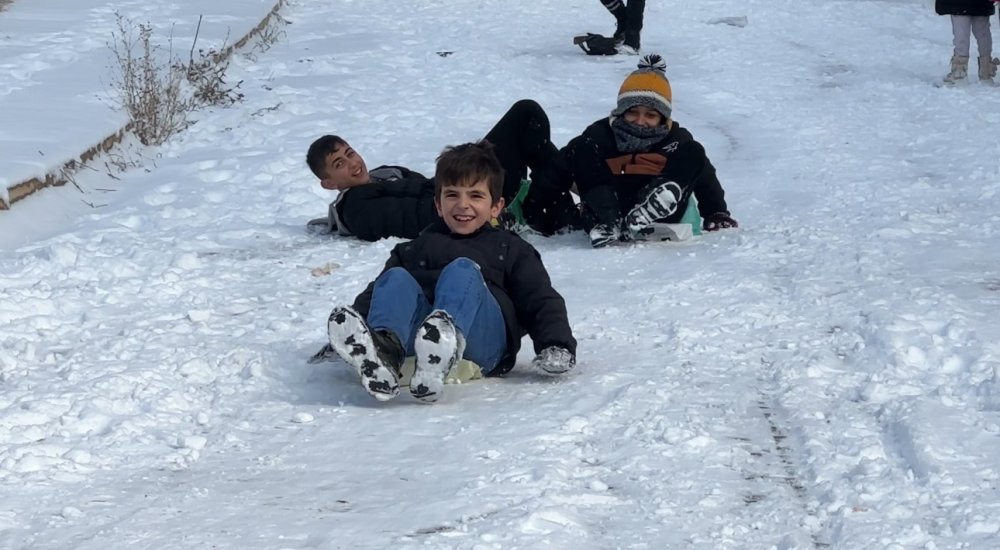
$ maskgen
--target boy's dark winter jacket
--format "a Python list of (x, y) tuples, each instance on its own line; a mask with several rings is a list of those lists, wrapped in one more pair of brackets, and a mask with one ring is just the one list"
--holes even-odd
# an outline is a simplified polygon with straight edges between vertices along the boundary
[[(566, 349), (575, 355), (576, 345), (568, 320), (564, 299), (552, 286), (550, 279), (537, 251), (528, 243), (513, 233), (486, 225), (471, 235), (453, 234), (442, 220), (438, 220), (413, 240), (399, 244), (393, 249), (383, 271), (396, 267), (403, 267), (416, 279), (428, 300), (433, 302), (436, 284), (442, 270), (454, 260), (463, 257), (468, 258), (478, 264), (489, 289), (499, 305), (505, 321), (507, 336), (507, 352), (491, 375), (504, 374), (512, 368), (524, 334), (530, 335), (536, 353), (549, 346), (558, 346)], [(374, 281), (355, 300), (353, 307), (367, 318), (374, 286)]]
[(694, 139), (690, 132), (675, 122), (667, 135), (646, 153), (624, 153), (617, 148), (609, 118), (604, 118), (593, 123), (579, 136), (569, 142), (539, 178), (533, 178), (532, 191), (544, 196), (567, 190), (575, 183), (586, 213), (593, 223), (614, 224), (630, 211), (641, 199), (640, 192), (655, 181), (674, 181), (682, 188), (682, 197), (676, 213), (665, 221), (672, 222), (680, 221), (692, 193), (697, 198), (700, 214), (704, 219), (717, 212), (728, 211), (723, 189), (702, 145)]
[(342, 191), (333, 205), (331, 214), (336, 216), (342, 234), (351, 234), (363, 240), (374, 241), (389, 237), (414, 238), (425, 228), (439, 218), (434, 205), (434, 181), (406, 168), (395, 166), (381, 166), (370, 171), (371, 183)]
[(935, 10), (938, 15), (954, 15), (977, 16), (990, 16), (994, 14), (994, 3), (989, 0), (935, 0)]

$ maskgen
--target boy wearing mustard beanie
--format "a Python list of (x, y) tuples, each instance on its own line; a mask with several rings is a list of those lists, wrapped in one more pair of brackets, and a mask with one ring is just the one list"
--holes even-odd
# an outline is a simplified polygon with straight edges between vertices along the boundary
[(592, 246), (596, 248), (620, 241), (630, 241), (655, 222), (675, 223), (681, 219), (692, 194), (697, 200), (705, 231), (737, 227), (737, 222), (730, 214), (721, 185), (702, 145), (672, 118), (672, 90), (665, 74), (665, 63), (658, 54), (643, 56), (637, 70), (628, 75), (620, 87), (616, 105), (609, 116), (594, 122), (579, 136), (569, 142), (543, 172), (535, 177), (525, 202), (525, 210), (544, 211), (548, 204), (575, 184), (580, 197), (584, 229), (588, 231)]

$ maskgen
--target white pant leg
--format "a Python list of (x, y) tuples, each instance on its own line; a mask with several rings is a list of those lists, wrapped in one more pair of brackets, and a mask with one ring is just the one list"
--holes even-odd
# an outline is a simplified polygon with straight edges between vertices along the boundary
[(992, 52), (991, 19), (989, 16), (977, 16), (975, 17), (970, 17), (971, 21), (971, 33), (975, 36), (977, 43), (979, 56), (992, 57)]
[(972, 17), (961, 15), (951, 15), (952, 28), (953, 34), (953, 55), (959, 57), (969, 57), (970, 45), (970, 34), (972, 22)]

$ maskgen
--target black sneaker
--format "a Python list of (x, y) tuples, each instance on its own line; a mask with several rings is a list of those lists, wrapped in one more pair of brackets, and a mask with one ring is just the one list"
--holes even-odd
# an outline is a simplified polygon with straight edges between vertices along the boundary
[(415, 371), (409, 385), (411, 394), (421, 402), (432, 403), (438, 400), (443, 392), (444, 382), (447, 375), (462, 357), (465, 345), (464, 337), (457, 329), (450, 315), (442, 310), (435, 310), (426, 318), (418, 329), (414, 343), (415, 359)]
[(640, 32), (633, 30), (628, 30), (623, 33), (623, 37), (619, 50), (622, 53), (637, 55), (640, 49)]
[(350, 307), (338, 307), (331, 312), (328, 323), (328, 333), (331, 347), (347, 363), (356, 369), (362, 385), (369, 394), (381, 401), (386, 401), (395, 397), (399, 392), (399, 379), (404, 355), (404, 351), (396, 336), (384, 331), (371, 331), (359, 313)]
[(618, 225), (614, 224), (597, 224), (590, 230), (589, 235), (591, 242), (592, 248), (601, 248), (610, 244), (616, 242), (620, 239), (621, 235)]
[(627, 26), (626, 21), (623, 17), (622, 19), (617, 19), (616, 29), (612, 37), (616, 45), (620, 45), (624, 42), (626, 33), (626, 28)]
[(676, 211), (681, 194), (680, 186), (671, 180), (656, 185), (645, 193), (645, 198), (626, 215), (623, 221), (623, 227), (634, 234), (639, 234), (642, 230), (658, 220), (664, 219)]

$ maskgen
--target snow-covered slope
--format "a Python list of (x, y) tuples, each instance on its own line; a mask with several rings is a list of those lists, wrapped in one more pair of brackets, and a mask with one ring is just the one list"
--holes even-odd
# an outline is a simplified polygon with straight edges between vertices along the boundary
[[(453, 387), (436, 406), (420, 406), (405, 396), (383, 405), (368, 397), (341, 363), (310, 365), (305, 361), (324, 341), (326, 316), (333, 305), (349, 302), (378, 271), (395, 240), (372, 244), (308, 236), (302, 226), (330, 201), (303, 164), (305, 149), (321, 133), (339, 133), (375, 165), (395, 162), (429, 174), (442, 146), (479, 138), (515, 99), (533, 97), (549, 111), (556, 143), (563, 143), (611, 109), (618, 86), (637, 58), (587, 58), (569, 42), (579, 31), (610, 31), (611, 19), (596, 0), (505, 2), (501, 0), (298, 2), (290, 4), (286, 40), (258, 58), (233, 66), (247, 100), (235, 108), (213, 112), (160, 151), (150, 171), (132, 170), (95, 208), (74, 206), (74, 189), (44, 191), (0, 215), (5, 250), (0, 262), (0, 548), (992, 548), (1000, 544), (1000, 366), (998, 212), (1000, 90), (985, 86), (935, 87), (951, 53), (950, 25), (924, 1), (835, 0), (822, 3), (764, 0), (649, 3), (642, 45), (666, 57), (678, 121), (701, 139), (718, 169), (739, 228), (679, 244), (590, 249), (582, 234), (532, 239), (565, 297), (580, 346), (577, 371), (556, 381), (530, 373), (528, 348), (511, 376)], [(113, 184), (96, 173), (82, 176), (85, 190)], [(23, 223), (26, 214), (49, 219), (44, 230)], [(711, 22), (743, 15), (746, 27)]]

